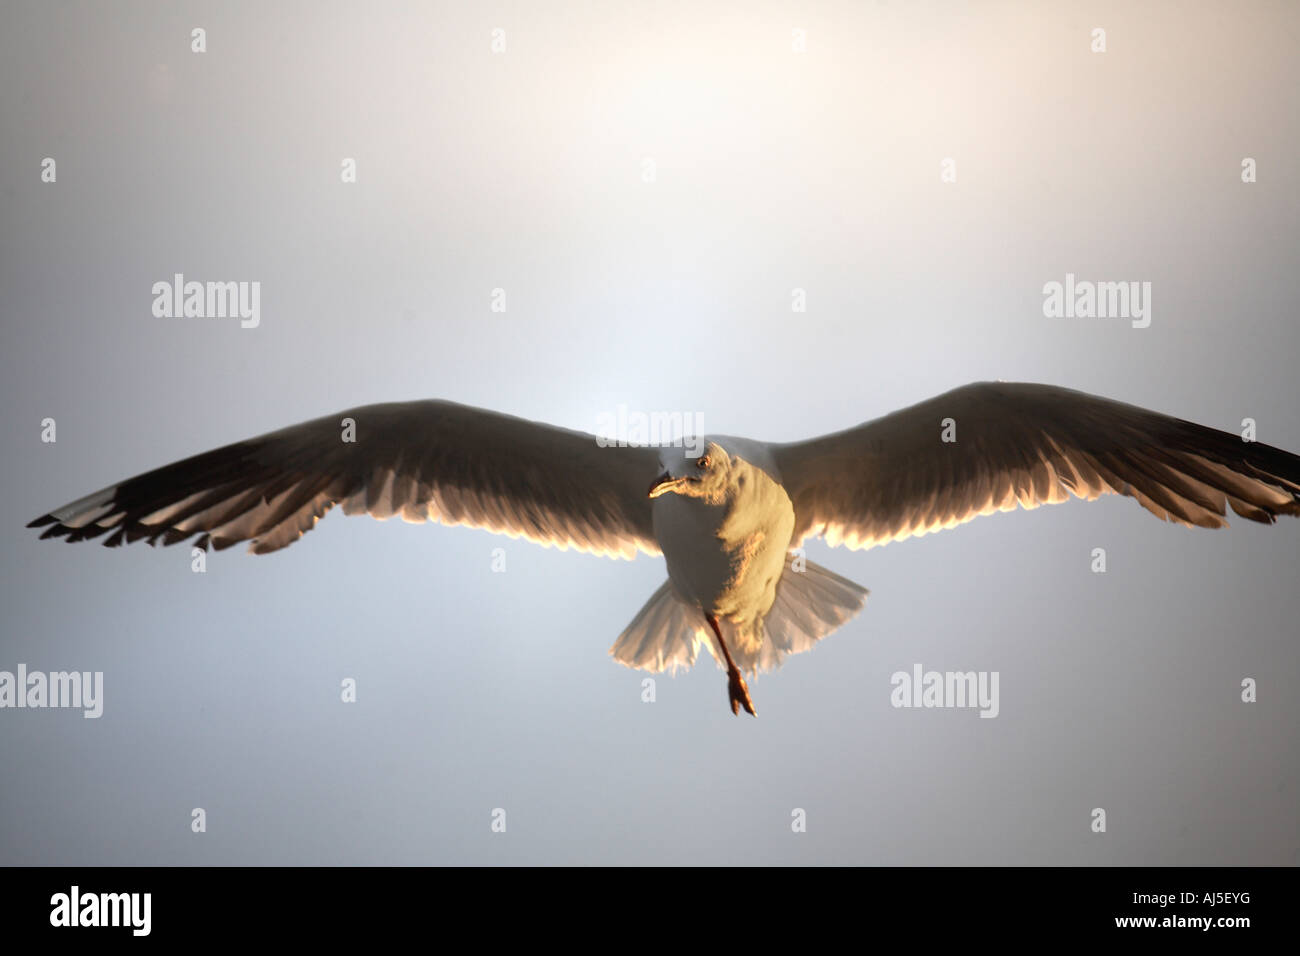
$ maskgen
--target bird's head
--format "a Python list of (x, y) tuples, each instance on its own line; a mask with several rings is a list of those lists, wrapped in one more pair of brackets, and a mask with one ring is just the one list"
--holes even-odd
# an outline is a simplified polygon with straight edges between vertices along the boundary
[(707, 441), (697, 457), (690, 457), (685, 448), (667, 447), (660, 451), (661, 474), (653, 481), (648, 490), (648, 497), (653, 499), (667, 493), (699, 498), (717, 498), (725, 496), (730, 475), (732, 460), (725, 450), (715, 442)]

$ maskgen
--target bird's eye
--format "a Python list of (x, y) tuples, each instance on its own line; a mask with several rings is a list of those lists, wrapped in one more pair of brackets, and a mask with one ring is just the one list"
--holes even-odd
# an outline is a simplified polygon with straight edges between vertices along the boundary
[(697, 468), (703, 470), (709, 468), (710, 461), (708, 456), (703, 456), (697, 459)]

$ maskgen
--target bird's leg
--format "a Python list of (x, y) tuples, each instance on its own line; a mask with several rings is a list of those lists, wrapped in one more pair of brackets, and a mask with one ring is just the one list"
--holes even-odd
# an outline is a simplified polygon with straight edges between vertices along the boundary
[(747, 685), (740, 671), (735, 664), (724, 641), (716, 617), (712, 615), (705, 615), (716, 637), (725, 659), (728, 673), (730, 706), (734, 715), (738, 715), (741, 705), (750, 714), (756, 716), (756, 712), (749, 694)]

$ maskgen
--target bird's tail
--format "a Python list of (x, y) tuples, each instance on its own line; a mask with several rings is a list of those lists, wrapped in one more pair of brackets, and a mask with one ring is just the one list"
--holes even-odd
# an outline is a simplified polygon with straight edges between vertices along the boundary
[(626, 666), (656, 672), (667, 670), (674, 672), (680, 668), (689, 669), (695, 662), (702, 647), (712, 653), (712, 634), (700, 609), (678, 597), (672, 587), (671, 582), (666, 580), (653, 594), (609, 650), (612, 657)]
[[(775, 601), (763, 622), (738, 625), (723, 621), (724, 635), (737, 666), (749, 674), (778, 668), (786, 655), (803, 652), (855, 616), (865, 604), (869, 592), (857, 584), (814, 563), (787, 557), (786, 567), (777, 588)], [(711, 632), (699, 608), (677, 597), (668, 580), (655, 592), (613, 645), (609, 653), (624, 666), (658, 671), (692, 667), (703, 648), (722, 666), (722, 659)]]
[(865, 605), (869, 592), (854, 582), (812, 562), (787, 557), (785, 570), (778, 584), (774, 604), (761, 624), (761, 641), (745, 640), (744, 635), (730, 646), (738, 667), (748, 673), (778, 669), (786, 655), (808, 651), (822, 638), (833, 632), (855, 616)]

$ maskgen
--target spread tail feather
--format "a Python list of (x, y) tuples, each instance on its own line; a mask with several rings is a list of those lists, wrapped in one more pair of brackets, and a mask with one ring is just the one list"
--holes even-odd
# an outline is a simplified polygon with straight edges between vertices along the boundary
[(779, 667), (786, 655), (800, 653), (811, 649), (817, 641), (833, 632), (855, 616), (865, 605), (869, 592), (854, 582), (812, 562), (800, 561), (804, 571), (793, 570), (793, 559), (788, 556), (785, 570), (778, 585), (775, 600), (762, 625), (762, 639), (756, 648), (744, 646), (732, 649), (737, 665), (749, 673), (773, 670)]
[[(729, 649), (739, 668), (749, 674), (778, 668), (786, 655), (803, 652), (855, 616), (865, 604), (869, 591), (853, 582), (812, 562), (801, 561), (802, 571), (793, 570), (793, 558), (787, 557), (786, 567), (778, 586), (774, 603), (761, 625), (739, 625), (722, 622)], [(654, 593), (610, 649), (610, 654), (623, 665), (657, 672), (694, 666), (702, 647), (722, 666), (715, 642), (700, 609), (676, 596), (668, 580)]]
[(695, 662), (702, 646), (712, 652), (712, 636), (700, 609), (680, 599), (667, 579), (653, 594), (609, 650), (612, 657), (626, 666), (656, 672), (668, 670), (674, 673), (680, 668), (689, 669)]

